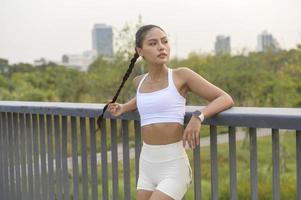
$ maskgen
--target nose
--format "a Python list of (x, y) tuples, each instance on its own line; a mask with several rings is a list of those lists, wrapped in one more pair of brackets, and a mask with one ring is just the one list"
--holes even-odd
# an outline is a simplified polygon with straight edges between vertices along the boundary
[(158, 48), (159, 50), (163, 50), (165, 47), (163, 43), (162, 42), (158, 42)]

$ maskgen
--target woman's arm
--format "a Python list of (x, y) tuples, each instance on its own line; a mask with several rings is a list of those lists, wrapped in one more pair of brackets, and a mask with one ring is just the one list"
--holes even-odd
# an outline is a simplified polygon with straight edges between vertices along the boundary
[[(216, 86), (212, 84), (206, 80), (198, 74), (188, 68), (179, 68), (179, 70), (181, 77), (184, 81), (186, 86), (187, 86), (189, 91), (191, 91), (195, 94), (209, 101), (210, 102), (206, 107), (201, 110), (205, 118), (211, 117), (212, 116), (233, 106), (234, 104), (233, 100), (230, 95), (225, 92)], [(195, 146), (199, 144), (199, 134), (201, 123), (198, 118), (193, 116), (190, 120), (185, 129), (183, 137), (183, 143), (184, 147), (187, 141), (190, 147), (194, 148)]]
[(136, 109), (137, 108), (136, 103), (136, 97), (133, 98), (126, 103), (122, 104), (118, 103), (114, 102), (116, 103), (110, 103), (108, 106), (108, 111), (114, 116), (118, 116), (122, 114)]
[(124, 114), (126, 112), (132, 111), (137, 109), (136, 100), (136, 95), (135, 97), (128, 101), (127, 103), (123, 104), (122, 103), (123, 109)]
[[(114, 116), (118, 116), (124, 113), (135, 110), (137, 109), (136, 98), (136, 96), (127, 102), (123, 104), (117, 103), (112, 103), (108, 105), (108, 111)], [(137, 88), (139, 83), (142, 77), (142, 75), (138, 76), (133, 79), (133, 83), (135, 87), (136, 90)]]
[(234, 104), (233, 100), (230, 95), (221, 89), (209, 82), (201, 76), (195, 72), (188, 68), (182, 68), (182, 77), (184, 78), (185, 82), (189, 89), (191, 91), (195, 94), (205, 99), (210, 102), (203, 110), (202, 108), (202, 114), (203, 112), (205, 118), (211, 117), (212, 116), (233, 106)]
[[(137, 109), (136, 99), (136, 95), (135, 97), (131, 99), (131, 100), (124, 104), (122, 104), (124, 108), (123, 108), (125, 113), (126, 112), (132, 111)], [(133, 83), (135, 88), (136, 91), (138, 86), (138, 85), (140, 81), (143, 76), (144, 75), (140, 75), (138, 76), (133, 79)]]

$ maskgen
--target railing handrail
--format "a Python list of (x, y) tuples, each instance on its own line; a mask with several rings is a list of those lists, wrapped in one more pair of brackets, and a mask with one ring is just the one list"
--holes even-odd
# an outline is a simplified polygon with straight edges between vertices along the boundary
[[(301, 130), (301, 108), (286, 108), (264, 107), (235, 107), (222, 112), (215, 116), (205, 120), (204, 124), (218, 125), (237, 126), (260, 128), (288, 129), (297, 130)], [(36, 114), (49, 114), (62, 115), (86, 117), (96, 117), (100, 115), (105, 104), (87, 103), (75, 103), (53, 102), (40, 102), (18, 101), (0, 101), (0, 112), (7, 112), (29, 113)], [(117, 118), (135, 120), (139, 120), (139, 115), (137, 111), (132, 112), (128, 112)], [(190, 119), (192, 111), (203, 108), (205, 106), (186, 106), (186, 111), (185, 122)], [(108, 113), (105, 116), (107, 118), (116, 118)], [(253, 120), (255, 116), (258, 120)]]

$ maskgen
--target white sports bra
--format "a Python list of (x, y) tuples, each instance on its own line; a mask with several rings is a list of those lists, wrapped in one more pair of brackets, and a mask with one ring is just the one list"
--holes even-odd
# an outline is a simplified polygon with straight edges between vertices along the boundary
[(186, 100), (178, 91), (173, 81), (172, 74), (172, 69), (168, 68), (168, 87), (153, 92), (143, 93), (139, 92), (142, 83), (148, 74), (148, 73), (144, 75), (139, 84), (137, 89), (136, 96), (137, 107), (140, 115), (141, 122), (141, 126), (157, 123), (177, 122), (183, 125), (184, 121), (185, 109)]

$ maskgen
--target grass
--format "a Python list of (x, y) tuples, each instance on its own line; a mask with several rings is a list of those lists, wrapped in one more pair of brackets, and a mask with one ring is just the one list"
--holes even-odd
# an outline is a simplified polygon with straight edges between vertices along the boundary
[[(284, 134), (280, 134), (280, 177), (281, 199), (296, 199), (296, 145), (295, 134), (288, 132)], [(257, 142), (258, 152), (257, 156), (258, 160), (258, 193), (259, 199), (272, 199), (272, 148), (271, 137), (265, 137), (263, 138), (258, 138)], [(250, 162), (249, 145), (248, 141), (240, 141), (236, 143), (237, 173), (237, 183), (238, 199), (250, 199)], [(229, 165), (228, 144), (220, 144), (218, 147), (218, 183), (219, 199), (230, 199), (229, 176)], [(211, 199), (211, 186), (210, 155), (210, 147), (203, 147), (201, 150), (201, 183), (202, 199)], [(135, 176), (135, 161), (133, 158), (130, 162), (131, 190), (131, 195), (132, 199), (135, 199), (135, 187), (136, 183)], [(119, 190), (119, 199), (124, 199), (123, 180), (123, 165), (121, 161), (118, 164)], [(102, 199), (102, 185), (101, 166), (97, 165), (98, 181), (98, 193), (99, 199)], [(108, 164), (108, 173), (109, 199), (112, 199), (112, 175), (111, 164)], [(194, 185), (191, 185), (186, 194), (186, 200), (194, 199)], [(188, 149), (187, 153), (190, 159), (190, 163), (192, 164), (192, 151)], [(80, 178), (80, 198), (82, 195), (82, 181)], [(91, 199), (91, 185), (89, 185), (89, 199)], [(92, 182), (90, 173), (89, 175), (89, 183)], [(70, 182), (72, 179), (72, 173), (70, 173)], [(72, 182), (70, 185), (72, 194)], [(193, 165), (192, 168), (194, 172)]]

